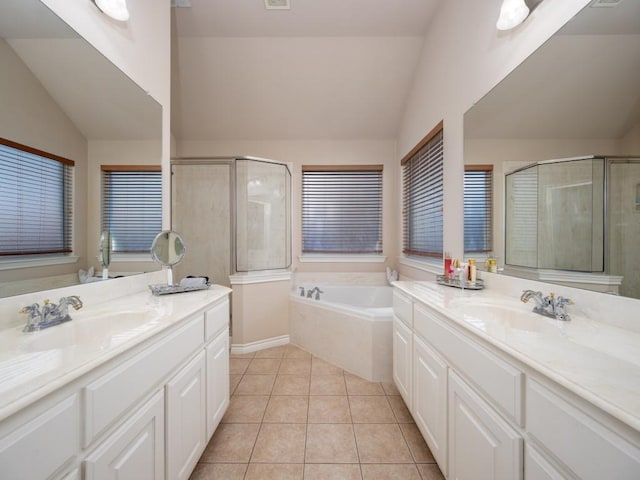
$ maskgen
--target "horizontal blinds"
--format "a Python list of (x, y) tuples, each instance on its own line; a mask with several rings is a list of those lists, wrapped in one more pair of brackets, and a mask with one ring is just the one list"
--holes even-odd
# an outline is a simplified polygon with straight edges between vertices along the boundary
[(72, 210), (73, 162), (56, 156), (45, 157), (46, 153), (26, 147), (23, 151), (20, 145), (12, 142), (0, 141), (0, 225), (0, 255), (20, 255), (72, 253)]
[(465, 169), (464, 178), (464, 252), (492, 252), (492, 201), (492, 169), (488, 166), (483, 169)]
[(149, 252), (154, 238), (161, 231), (162, 223), (162, 187), (160, 170), (155, 166), (153, 170), (142, 167), (139, 171), (130, 167), (126, 170), (118, 171), (110, 167), (102, 168), (103, 207), (102, 212), (102, 229), (110, 232), (113, 244), (113, 251), (121, 253), (136, 253)]
[(402, 165), (403, 187), (403, 253), (410, 255), (442, 257), (443, 249), (443, 133), (440, 129), (430, 140)]
[(302, 204), (302, 253), (382, 253), (382, 166), (373, 168), (365, 166), (363, 170), (351, 169), (337, 169), (332, 171), (324, 167), (315, 171), (310, 167), (303, 167)]

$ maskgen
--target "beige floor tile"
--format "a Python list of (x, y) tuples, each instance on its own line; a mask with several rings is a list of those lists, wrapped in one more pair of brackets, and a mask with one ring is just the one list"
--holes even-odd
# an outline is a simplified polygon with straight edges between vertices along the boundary
[(363, 480), (421, 480), (420, 475), (415, 465), (411, 464), (361, 464), (362, 470)]
[(283, 358), (280, 365), (279, 374), (310, 375), (311, 363), (311, 358)]
[(415, 423), (412, 416), (403, 400), (401, 396), (387, 396), (388, 400), (395, 415), (396, 419), (398, 423)]
[(269, 401), (263, 420), (266, 423), (306, 423), (309, 401), (309, 396), (272, 396)]
[(230, 387), (230, 395), (234, 394), (236, 388), (240, 382), (242, 378), (242, 374), (231, 374), (229, 375)]
[(245, 372), (247, 374), (276, 374), (279, 368), (281, 360), (278, 358), (254, 358), (248, 366)]
[(400, 424), (400, 427), (411, 452), (416, 463), (434, 463), (435, 461), (431, 452), (423, 438), (416, 424)]
[(315, 376), (311, 377), (310, 394), (313, 395), (346, 395), (347, 391), (345, 385), (344, 375), (328, 375), (326, 376)]
[(222, 420), (222, 423), (261, 423), (263, 419), (264, 413), (269, 399), (269, 395), (235, 395), (231, 397), (229, 406)]
[(352, 421), (349, 406), (348, 396), (310, 396), (309, 400), (308, 423), (351, 423)]
[(201, 462), (210, 463), (248, 463), (260, 428), (260, 424), (220, 424), (211, 440), (205, 450), (200, 460)]
[(255, 352), (255, 358), (282, 358), (286, 349), (285, 345), (281, 346), (273, 347), (262, 350)]
[(262, 424), (251, 458), (251, 463), (304, 463), (304, 458), (306, 431), (306, 425), (302, 424)]
[(352, 424), (308, 424), (307, 431), (305, 463), (358, 463), (358, 457)]
[(345, 379), (348, 395), (384, 395), (384, 391), (381, 384), (376, 382), (370, 382), (357, 376), (350, 374), (345, 374)]
[(382, 386), (384, 390), (386, 395), (395, 396), (400, 394), (396, 386), (393, 382), (382, 382)]
[(288, 344), (284, 353), (284, 358), (297, 358), (310, 359), (312, 355), (299, 347), (292, 344)]
[(306, 464), (304, 470), (304, 480), (361, 480), (362, 478), (359, 464)]
[(251, 358), (230, 358), (230, 366), (229, 368), (230, 374), (244, 374), (247, 368), (251, 361)]
[(312, 366), (311, 375), (341, 375), (345, 372), (342, 369), (336, 366), (317, 357), (312, 357)]
[(302, 480), (304, 473), (304, 464), (264, 464), (254, 463), (249, 465), (244, 480)]
[(272, 391), (275, 380), (275, 375), (255, 375), (246, 374), (243, 377), (235, 391), (235, 395), (269, 395)]
[(274, 387), (271, 395), (309, 395), (310, 379), (309, 375), (278, 375), (276, 378)]
[(230, 480), (243, 480), (245, 477), (245, 472), (247, 469), (247, 464), (217, 464), (199, 463), (190, 476), (190, 480), (217, 480), (221, 479)]
[(442, 474), (437, 464), (416, 464), (417, 468), (423, 480), (445, 480), (445, 478)]
[(349, 396), (349, 401), (353, 423), (396, 423), (396, 419), (390, 406), (386, 396), (382, 395), (381, 396), (366, 395), (362, 396)]
[(413, 463), (413, 459), (398, 424), (354, 424), (354, 428), (360, 460), (363, 463)]

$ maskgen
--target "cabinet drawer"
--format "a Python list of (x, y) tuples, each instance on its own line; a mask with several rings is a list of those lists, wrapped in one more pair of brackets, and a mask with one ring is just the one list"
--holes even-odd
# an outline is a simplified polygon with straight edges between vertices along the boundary
[(483, 347), (464, 337), (462, 333), (455, 331), (435, 316), (437, 314), (421, 304), (414, 304), (414, 329), (417, 334), (431, 344), (443, 354), (452, 365), (468, 379), (500, 409), (519, 425), (522, 426), (522, 391), (523, 373)]
[(202, 347), (204, 337), (203, 316), (201, 315), (192, 320), (186, 325), (119, 366), (84, 388), (84, 405), (85, 417), (84, 446), (89, 446), (93, 439), (133, 406), (140, 399), (153, 388), (197, 349)]
[(526, 416), (528, 433), (570, 469), (581, 479), (602, 479), (607, 478), (619, 480), (638, 479), (640, 475), (640, 450), (565, 400), (534, 380), (528, 379), (526, 393), (527, 403)]
[(205, 341), (208, 341), (214, 338), (219, 332), (228, 327), (229, 321), (229, 301), (226, 297), (224, 300), (205, 312)]
[(79, 450), (80, 420), (79, 403), (76, 395), (73, 395), (22, 426), (0, 440), (0, 478), (13, 479), (27, 478), (31, 479), (48, 478), (75, 456)]
[(407, 296), (401, 293), (394, 287), (393, 298), (393, 306), (394, 314), (408, 326), (411, 327), (413, 326), (413, 307), (411, 299)]

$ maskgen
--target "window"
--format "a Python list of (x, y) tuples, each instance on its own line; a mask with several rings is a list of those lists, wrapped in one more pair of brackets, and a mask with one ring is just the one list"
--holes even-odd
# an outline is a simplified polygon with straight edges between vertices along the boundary
[(72, 252), (72, 215), (73, 161), (7, 140), (0, 138), (0, 218), (0, 256), (47, 254), (68, 254)]
[(443, 252), (443, 124), (441, 121), (402, 161), (403, 201), (403, 254), (432, 257), (442, 258)]
[(464, 175), (464, 247), (465, 253), (484, 253), (493, 251), (492, 240), (492, 230), (493, 226), (492, 217), (492, 165), (466, 165)]
[(110, 232), (112, 239), (114, 253), (148, 253), (154, 238), (161, 231), (162, 223), (162, 189), (161, 172), (159, 166), (108, 166), (102, 165), (102, 229)]
[(303, 166), (302, 173), (302, 253), (347, 254), (382, 253), (382, 165), (346, 167)]

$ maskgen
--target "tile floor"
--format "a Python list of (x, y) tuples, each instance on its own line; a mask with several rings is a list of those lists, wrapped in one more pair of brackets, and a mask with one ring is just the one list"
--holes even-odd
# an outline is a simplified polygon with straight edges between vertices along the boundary
[(442, 475), (394, 384), (368, 382), (318, 358), (292, 344), (245, 355), (232, 355), (230, 361), (231, 400), (229, 408), (191, 476), (191, 480), (269, 480), (315, 480), (350, 479), (367, 480), (397, 479), (406, 480), (443, 480)]

